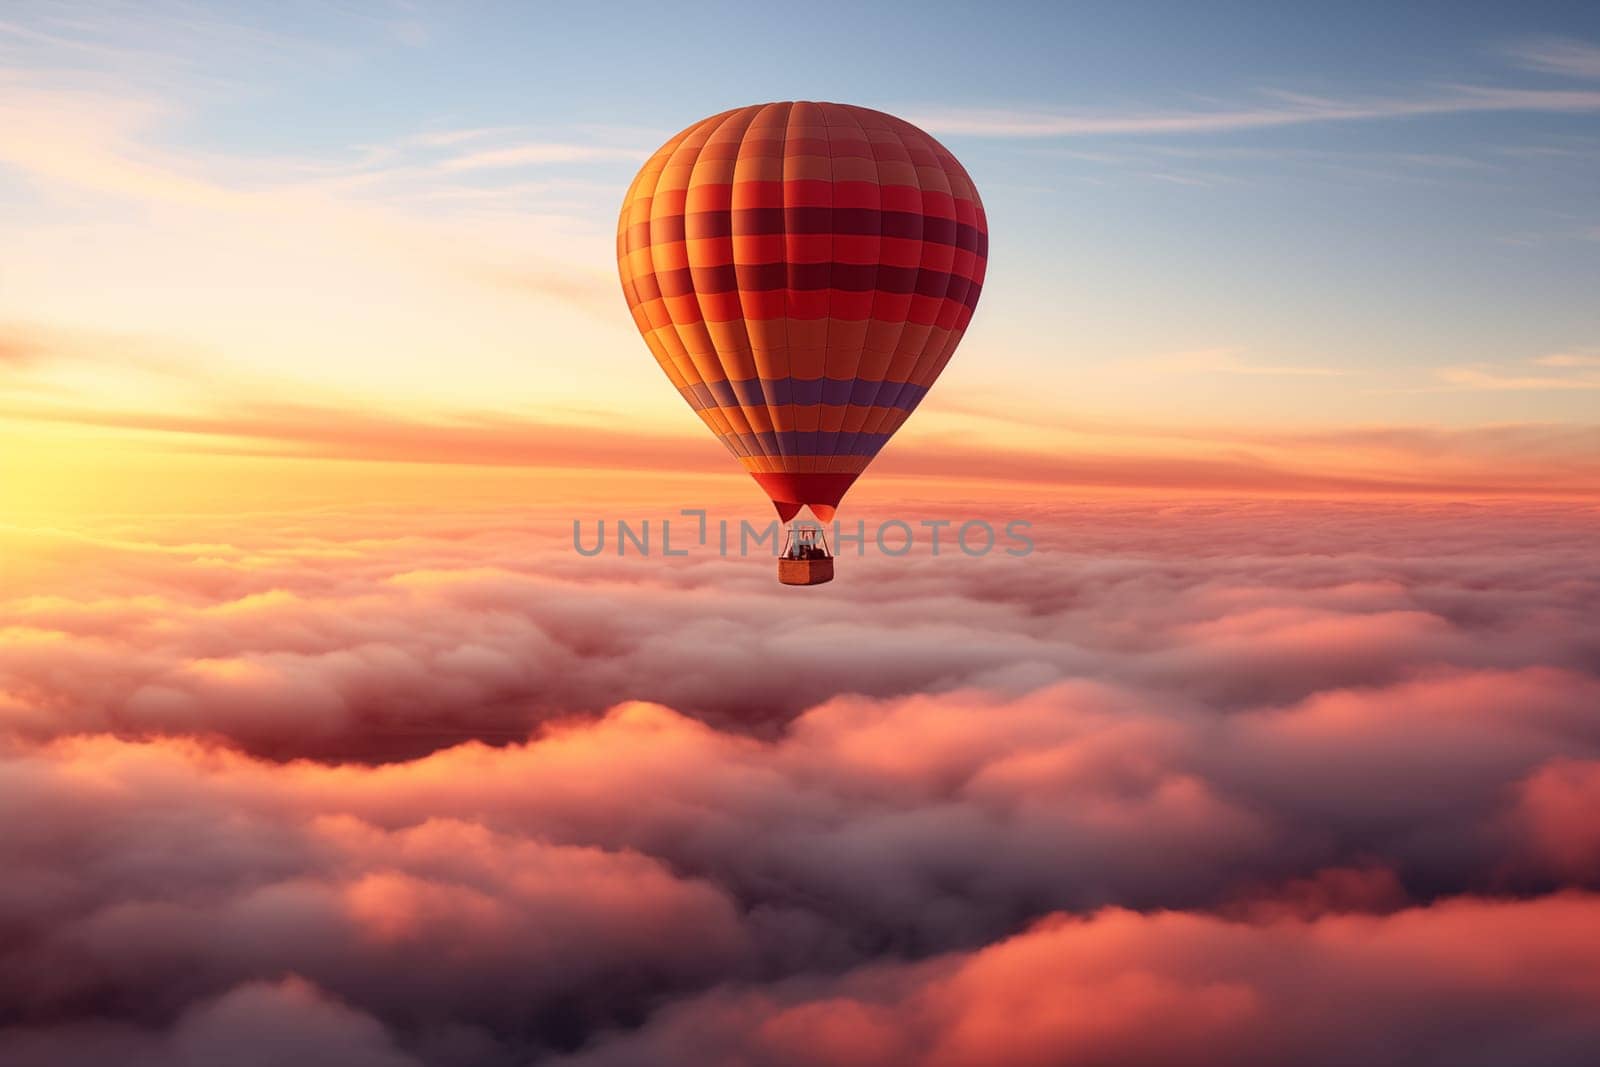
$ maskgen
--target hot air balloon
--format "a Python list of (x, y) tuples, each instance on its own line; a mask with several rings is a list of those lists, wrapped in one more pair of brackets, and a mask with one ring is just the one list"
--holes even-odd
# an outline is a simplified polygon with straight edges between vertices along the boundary
[[(908, 122), (878, 111), (837, 103), (783, 102), (740, 107), (696, 122), (666, 142), (641, 168), (623, 201), (617, 235), (621, 284), (637, 327), (672, 384), (769, 496), (781, 520), (788, 523), (806, 506), (822, 522), (831, 522), (843, 496), (927, 393), (952, 355), (971, 319), (984, 278), (988, 240), (984, 210), (969, 175), (944, 145)], [(818, 584), (833, 576), (825, 545), (804, 545), (792, 534), (779, 568), (785, 584)]]

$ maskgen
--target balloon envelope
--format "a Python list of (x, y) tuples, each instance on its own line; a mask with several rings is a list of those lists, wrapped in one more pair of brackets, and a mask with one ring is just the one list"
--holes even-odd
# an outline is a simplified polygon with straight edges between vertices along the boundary
[(626, 195), (619, 220), (618, 259), (623, 289), (638, 328), (674, 386), (771, 498), (784, 521), (806, 506), (826, 522), (843, 495), (927, 393), (959, 343), (977, 303), (986, 265), (988, 240), (985, 214), (970, 177), (951, 153), (921, 129), (885, 113), (843, 104), (786, 101), (740, 108), (699, 121), (669, 140), (643, 166)]

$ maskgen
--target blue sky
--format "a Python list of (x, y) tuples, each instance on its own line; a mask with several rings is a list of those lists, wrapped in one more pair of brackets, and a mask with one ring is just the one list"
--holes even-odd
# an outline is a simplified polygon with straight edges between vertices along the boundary
[[(1165, 4), (447, 5), (20, 5), (0, 15), (0, 88), (13, 98), (11, 149), (0, 153), (0, 196), (9, 210), (0, 315), (47, 329), (147, 335), (229, 372), (471, 407), (593, 404), (591, 373), (620, 374), (643, 356), (610, 292), (610, 238), (617, 203), (640, 159), (669, 134), (710, 112), (762, 99), (826, 98), (882, 107), (926, 126), (961, 156), (983, 192), (993, 228), (990, 285), (952, 378), (964, 392), (1081, 416), (1224, 422), (1480, 424), (1592, 421), (1600, 368), (1600, 5)], [(378, 252), (369, 278), (353, 244), (393, 222), (407, 247), (441, 245), (478, 258), (446, 283), (384, 277), (393, 255)], [(470, 273), (525, 276), (526, 294), (469, 295), (452, 287)], [(58, 256), (64, 233), (113, 242), (102, 265)], [(146, 241), (159, 265), (131, 278), (127, 249)], [(624, 410), (649, 394), (651, 384), (617, 394)]]

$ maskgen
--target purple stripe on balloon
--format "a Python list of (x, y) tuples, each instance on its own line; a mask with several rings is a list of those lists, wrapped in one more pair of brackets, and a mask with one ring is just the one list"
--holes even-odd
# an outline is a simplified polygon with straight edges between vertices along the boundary
[(815, 405), (822, 402), (822, 379), (808, 380), (790, 379), (791, 402), (796, 405), (805, 406)]
[(760, 378), (741, 380), (730, 380), (729, 384), (739, 404), (746, 407), (765, 407), (768, 402)]
[(853, 379), (842, 380), (838, 379), (824, 378), (821, 382), (821, 403), (831, 405), (843, 405), (848, 404), (856, 383)]
[(882, 385), (882, 381), (855, 380), (852, 385), (851, 393), (849, 402), (858, 405), (869, 405), (873, 403)]
[(897, 382), (828, 378), (805, 380), (752, 378), (708, 383), (698, 382), (685, 385), (680, 392), (695, 410), (717, 407), (778, 407), (791, 405), (812, 406), (816, 404), (878, 406), (907, 411), (914, 410), (929, 390), (928, 386)]
[(790, 380), (786, 377), (774, 379), (758, 379), (767, 406), (773, 408), (787, 405), (792, 403), (790, 385)]
[[(772, 458), (851, 456), (875, 456), (889, 439), (889, 434), (856, 434), (847, 447), (841, 447), (843, 435), (830, 431), (784, 431), (780, 433), (768, 432), (753, 434), (730, 433), (722, 436), (725, 442), (739, 454)], [(780, 437), (789, 448), (780, 453)]]
[(882, 406), (903, 410), (911, 410), (904, 403), (902, 399), (907, 391), (907, 383), (890, 383), (886, 382), (877, 402)]

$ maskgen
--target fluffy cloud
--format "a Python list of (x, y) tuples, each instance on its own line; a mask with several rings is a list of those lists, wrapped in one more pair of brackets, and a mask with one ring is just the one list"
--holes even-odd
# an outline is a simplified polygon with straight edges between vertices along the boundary
[(277, 982), (247, 982), (216, 998), (196, 1004), (181, 1015), (168, 1033), (158, 1034), (126, 1026), (106, 1025), (63, 1031), (23, 1033), (9, 1043), (7, 1062), (20, 1067), (74, 1067), (111, 1061), (136, 1067), (204, 1067), (221, 1062), (246, 1067), (273, 1067), (290, 1062), (307, 1067), (420, 1067), (422, 1061), (399, 1050), (378, 1020), (347, 1008), (300, 978), (289, 976)]
[[(779, 740), (729, 734), (657, 705), (625, 705), (597, 721), (572, 720), (520, 745), (469, 744), (389, 765), (276, 763), (194, 742), (75, 738), (13, 751), (0, 774), (7, 811), (26, 813), (0, 835), (8, 877), (2, 912), (15, 949), (0, 957), (0, 992), (25, 1046), (80, 1038), (83, 1015), (167, 1042), (203, 1004), (295, 974), (353, 1012), (385, 1022), (397, 1046), (432, 1063), (511, 1062), (588, 1045), (601, 1062), (691, 1062), (681, 1035), (715, 1030), (696, 1011), (772, 1017), (779, 1030), (812, 1012), (847, 1030), (850, 1017), (790, 996), (850, 1000), (885, 967), (913, 986), (952, 960), (982, 960), (1019, 927), (1060, 910), (1098, 914), (1114, 904), (1187, 917), (1205, 936), (1243, 943), (1263, 972), (1239, 981), (1272, 987), (1277, 961), (1333, 916), (1430, 914), (1456, 896), (1500, 890), (1506, 869), (1524, 862), (1521, 846), (1502, 833), (1562, 752), (1600, 752), (1600, 728), (1573, 710), (1595, 694), (1551, 697), (1513, 677), (1490, 688), (1528, 711), (1503, 724), (1494, 756), (1476, 745), (1477, 724), (1437, 726), (1438, 749), (1389, 751), (1380, 789), (1366, 764), (1321, 756), (1329, 728), (1322, 700), (1218, 719), (1164, 709), (1095, 683), (1066, 683), (1010, 699), (974, 690), (887, 700), (840, 698), (799, 716)], [(1387, 700), (1465, 707), (1482, 678), (1429, 693), (1384, 694), (1335, 717), (1341, 744), (1380, 754), (1394, 742)], [(874, 1007), (898, 1047), (934, 1048), (953, 1037), (926, 1034), (899, 1001)], [(1148, 1012), (1191, 1008), (1187, 977), (1126, 1023), (1138, 1031)], [(1253, 993), (1247, 1014), (1223, 1020), (1242, 1049), (1261, 1028)], [(733, 1062), (780, 1062), (733, 1032)], [(1442, 962), (1406, 974), (1424, 990), (1456, 973)], [(1408, 769), (1418, 777), (1416, 800), (1386, 776)], [(928, 1062), (981, 1062), (959, 1047)], [(1100, 1038), (1112, 1050), (1132, 1032), (1114, 1027)]]
[(1553, 760), (1522, 783), (1508, 829), (1525, 847), (1527, 864), (1547, 876), (1600, 887), (1600, 761)]
[[(929, 555), (926, 532), (919, 553), (902, 560), (844, 554), (841, 582), (798, 598), (777, 586), (761, 559), (578, 557), (567, 525), (507, 517), (294, 517), (247, 531), (224, 527), (184, 543), (77, 545), (51, 584), (5, 602), (0, 687), (13, 701), (2, 725), (36, 738), (87, 730), (133, 735), (208, 734), (262, 755), (377, 759), (418, 755), (468, 737), (514, 739), (553, 714), (596, 713), (627, 699), (657, 700), (724, 726), (765, 731), (840, 692), (887, 696), (974, 686), (1017, 692), (1073, 677), (1129, 686), (1164, 702), (1228, 711), (1457, 670), (1547, 668), (1588, 673), (1600, 648), (1600, 625), (1588, 608), (1600, 591), (1584, 563), (1593, 526), (1581, 507), (1531, 504), (1497, 510), (1464, 505), (1089, 504), (1066, 510), (1027, 509), (1040, 550), (1026, 558)], [(866, 523), (894, 513), (914, 522), (928, 511), (879, 509)]]
[(799, 597), (777, 588), (763, 560), (582, 558), (519, 518), (281, 518), (240, 534), (195, 527), (185, 543), (111, 532), (61, 548), (49, 589), (20, 587), (7, 602), (0, 656), (0, 1028), (7, 1063), (210, 1063), (276, 1048), (305, 1063), (518, 1064), (565, 1057), (596, 1064), (1110, 1063), (1269, 1062), (1588, 1062), (1597, 944), (1559, 931), (1596, 926), (1594, 808), (1600, 734), (1590, 515), (1566, 505), (1099, 504), (1031, 513), (1042, 549), (1032, 558), (844, 558), (838, 583)]
[(928, 1067), (973, 1067), (1000, 1062), (1036, 1067), (1135, 1063), (1169, 1067), (1225, 1062), (1243, 1064), (1581, 1063), (1600, 1042), (1600, 987), (1593, 965), (1600, 948), (1600, 898), (1570, 895), (1524, 903), (1463, 898), (1382, 917), (1352, 915), (1245, 925), (1208, 916), (1106, 910), (1085, 918), (1052, 917), (1020, 935), (979, 950), (918, 964), (869, 968), (830, 983), (795, 983), (768, 991), (717, 991), (668, 1010), (638, 1034), (617, 1038), (564, 1062), (592, 1067), (703, 1063), (835, 1067), (890, 1063)]

